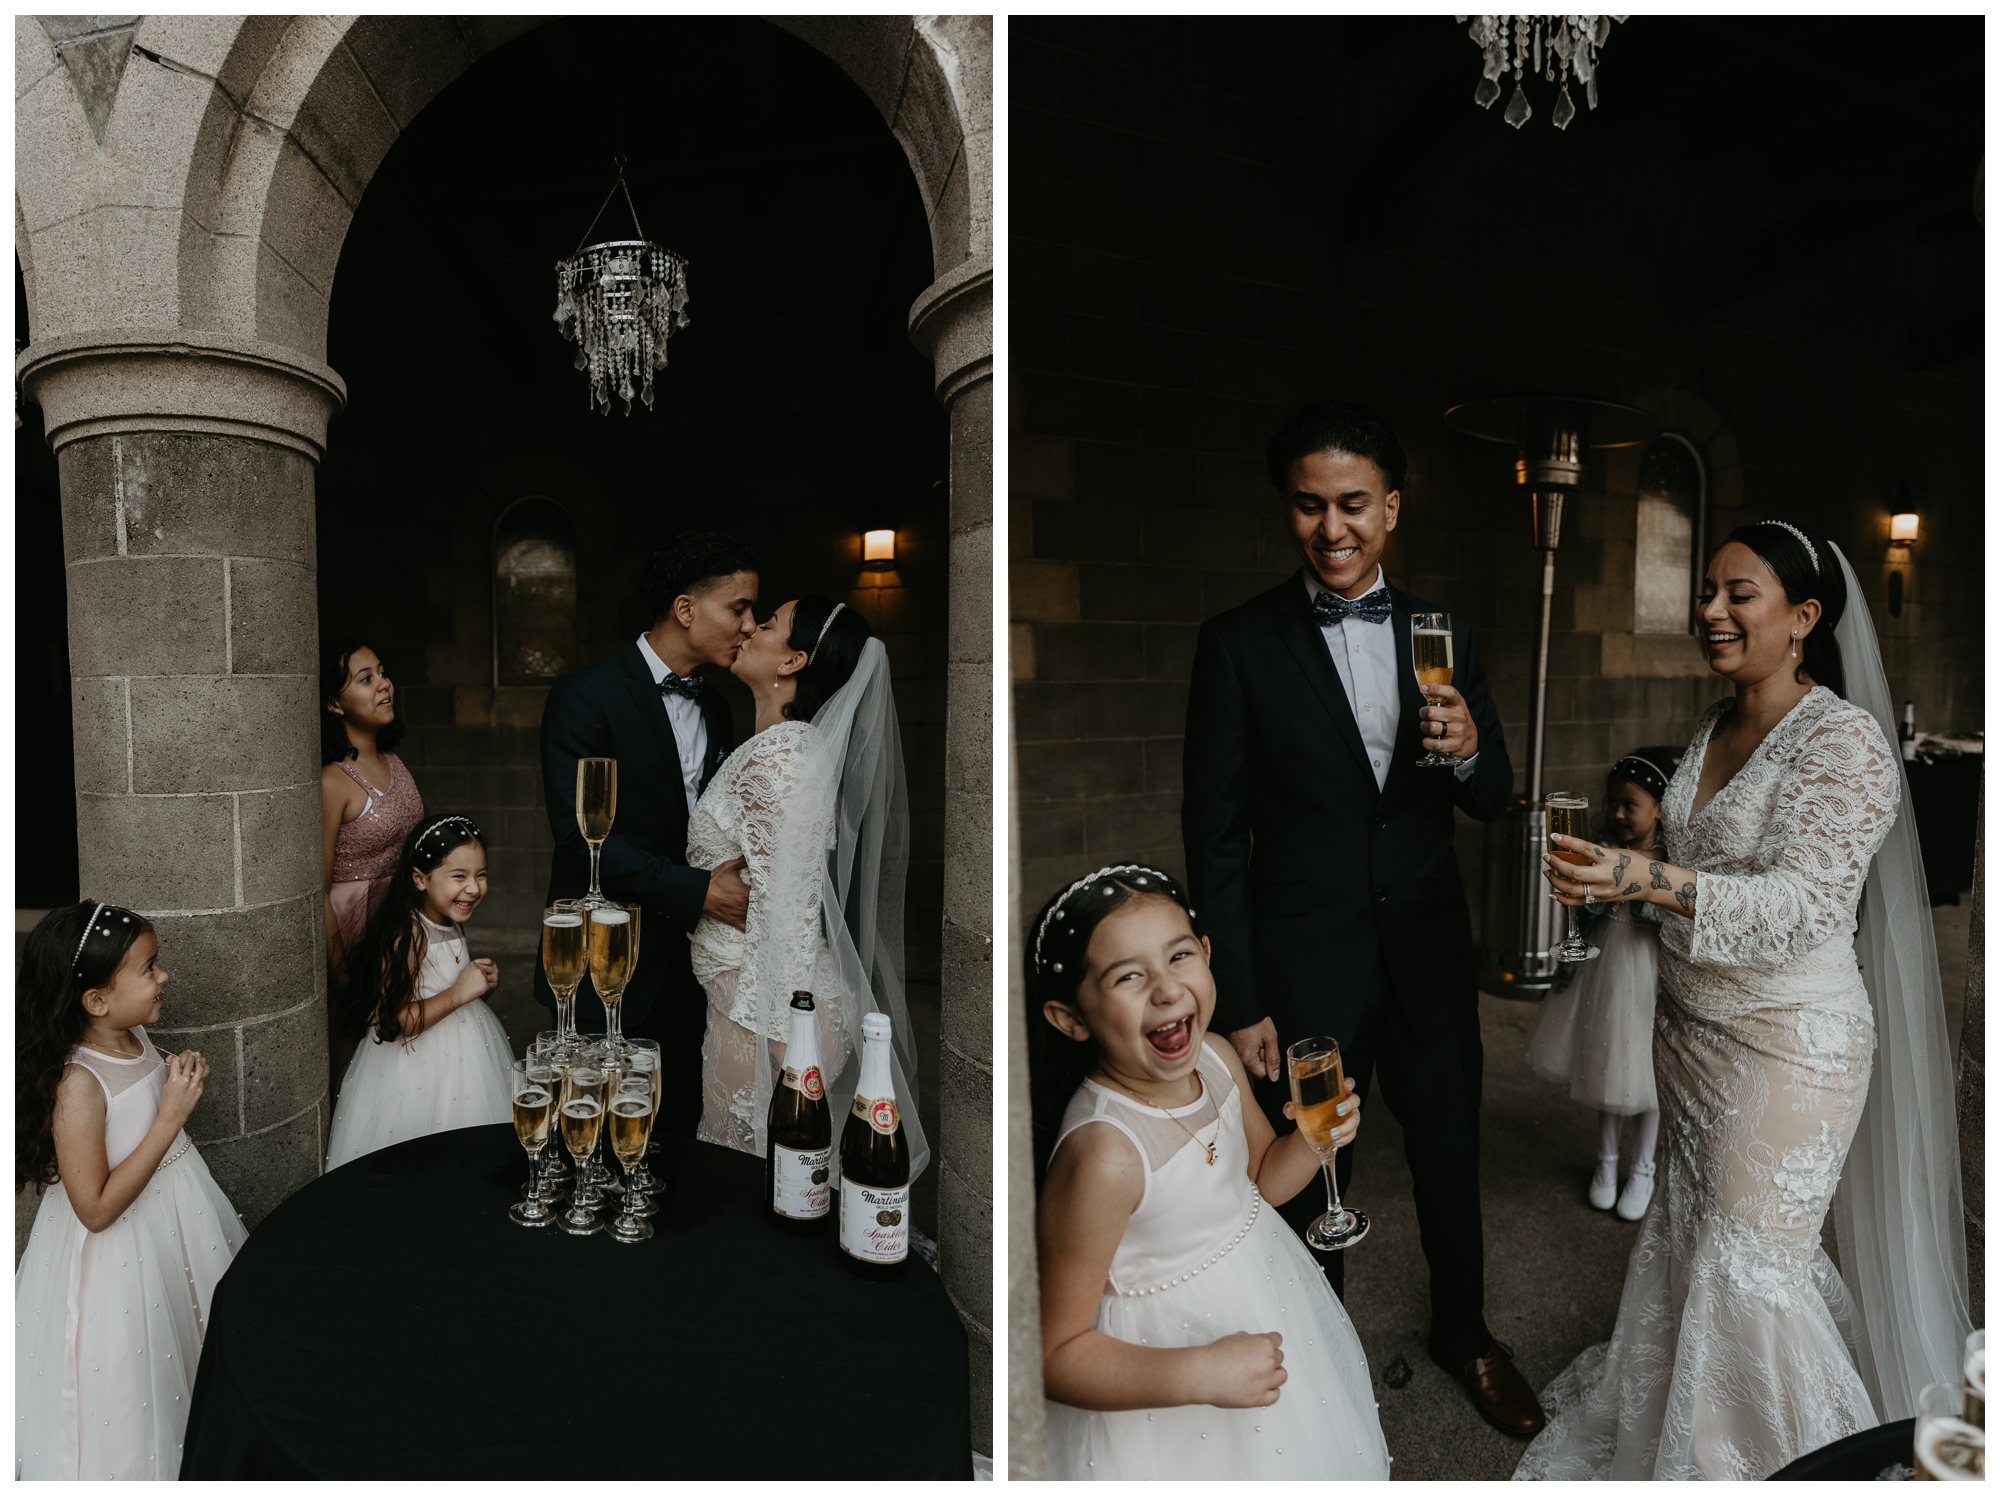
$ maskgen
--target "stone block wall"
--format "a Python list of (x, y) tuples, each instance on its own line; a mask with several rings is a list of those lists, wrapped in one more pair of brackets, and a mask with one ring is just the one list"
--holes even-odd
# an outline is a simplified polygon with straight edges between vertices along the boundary
[[(1271, 587), (1297, 567), (1262, 461), (1264, 442), (1289, 411), (1313, 397), (1344, 396), (1375, 406), (1395, 427), (1411, 460), (1401, 519), (1384, 558), (1392, 582), (1474, 621), (1523, 789), (1540, 564), (1509, 450), (1452, 434), (1442, 416), (1453, 403), (1492, 393), (1566, 389), (1638, 404), (1693, 441), (1709, 471), (1708, 537), (1763, 516), (1792, 516), (1836, 540), (1855, 562), (1897, 697), (1914, 699), (1920, 727), (1977, 727), (1983, 722), (1980, 383), (1976, 358), (1915, 373), (1885, 310), (1858, 305), (1854, 271), (1811, 270), (1691, 321), (1673, 314), (1665, 255), (1679, 229), (1670, 198), (1584, 178), (1558, 235), (1537, 228), (1534, 167), (1522, 167), (1504, 127), (1440, 178), (1346, 196), (1340, 163), (1378, 137), (1381, 124), (1336, 89), (1295, 105), (1272, 103), (1295, 64), (1251, 23), (1158, 22), (1141, 35), (1088, 22), (1035, 17), (1013, 26), (1010, 566), (1023, 909), (1090, 866), (1136, 857), (1180, 870), (1180, 755), (1187, 675), (1199, 621)], [(1685, 741), (1704, 706), (1724, 695), (1691, 638), (1633, 633), (1639, 448), (1597, 454), (1564, 526), (1554, 600), (1545, 784), (1600, 795), (1610, 761), (1642, 743)], [(1908, 505), (1921, 511), (1925, 536), (1908, 559), (1890, 560), (1888, 514)], [(1483, 829), (1461, 818), (1459, 854), (1477, 911)], [(1694, 172), (1669, 158), (1642, 162), (1698, 202)], [(1330, 48), (1327, 68), (1362, 85), (1364, 68)], [(1890, 570), (1905, 575), (1901, 616), (1886, 609)]]

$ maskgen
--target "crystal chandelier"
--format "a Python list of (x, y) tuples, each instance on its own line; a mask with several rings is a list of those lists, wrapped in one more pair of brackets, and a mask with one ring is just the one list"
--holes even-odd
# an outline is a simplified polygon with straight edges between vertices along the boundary
[[(1473, 101), (1487, 109), (1500, 97), (1502, 82), (1511, 67), (1516, 87), (1502, 117), (1517, 130), (1533, 116), (1522, 83), (1524, 74), (1536, 74), (1561, 86), (1550, 120), (1559, 130), (1565, 129), (1577, 112), (1567, 87), (1572, 73), (1584, 86), (1588, 107), (1597, 108), (1597, 55), (1609, 36), (1612, 22), (1625, 23), (1626, 16), (1472, 16), (1468, 35), (1483, 50), (1484, 68)], [(1462, 15), (1454, 18), (1461, 24), (1469, 18)]]
[[(653, 373), (668, 363), (668, 338), (689, 325), (686, 260), (644, 237), (624, 176), (624, 157), (619, 156), (617, 179), (572, 256), (557, 265), (558, 302), (553, 316), (560, 334), (579, 346), (573, 367), (589, 374), (591, 404), (609, 416), (613, 395), (622, 400), (628, 417), (636, 397), (650, 409), (654, 404)], [(585, 245), (612, 196), (623, 188), (637, 238)]]

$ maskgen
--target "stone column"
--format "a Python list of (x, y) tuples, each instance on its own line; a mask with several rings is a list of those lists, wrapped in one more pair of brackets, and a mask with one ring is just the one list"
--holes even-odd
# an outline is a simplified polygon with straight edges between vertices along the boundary
[(1973, 1326), (1984, 1326), (1984, 1141), (1985, 1137), (1983, 971), (1983, 776), (1982, 772), (1967, 969), (1967, 985), (1959, 1048), (1957, 1106), (1968, 1263), (1968, 1305)]
[(327, 1126), (324, 950), (316, 707), (315, 480), (329, 417), (344, 403), (345, 387), (330, 368), (276, 345), (203, 333), (122, 331), (34, 343), (16, 362), (24, 391), (42, 407), (61, 473), (82, 893), (143, 911), (156, 925), (170, 983), (155, 1040), (165, 1050), (199, 1049), (211, 1063), (210, 1080), (188, 1127), (216, 1178), (250, 1225), (320, 1171)]
[(949, 411), (951, 439), (944, 913), (941, 980), (943, 1053), (939, 1158), (940, 1273), (971, 1339), (973, 1440), (977, 1451), (992, 1453), (993, 1078), (992, 1031), (993, 606), (992, 489), (992, 273), (990, 261), (968, 261), (935, 283), (911, 309), (911, 340), (934, 359), (938, 397)]

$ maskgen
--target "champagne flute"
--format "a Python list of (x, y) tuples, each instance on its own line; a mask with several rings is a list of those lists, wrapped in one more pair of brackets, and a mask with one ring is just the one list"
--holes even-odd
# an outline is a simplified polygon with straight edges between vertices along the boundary
[(1338, 1251), (1354, 1245), (1365, 1236), (1370, 1225), (1365, 1213), (1344, 1208), (1340, 1201), (1334, 1174), (1337, 1131), (1343, 1119), (1334, 1111), (1344, 1096), (1344, 1075), (1339, 1044), (1331, 1036), (1302, 1039), (1287, 1049), (1287, 1064), (1296, 1123), (1321, 1162), (1328, 1193), (1328, 1210), (1309, 1227), (1304, 1240), (1319, 1251)]
[(651, 1238), (655, 1228), (642, 1216), (651, 1214), (650, 1203), (635, 1181), (635, 1171), (643, 1167), (643, 1157), (655, 1114), (652, 1082), (646, 1075), (634, 1072), (618, 1082), (609, 1104), (609, 1142), (626, 1175), (623, 1211), (607, 1231), (614, 1241), (629, 1243)]
[(551, 1128), (556, 1144), (544, 1151), (543, 1187), (548, 1200), (554, 1202), (561, 1193), (560, 1185), (570, 1172), (563, 1158), (564, 1149), (560, 1142), (560, 1105), (563, 1100), (570, 1060), (564, 1051), (552, 1045), (543, 1044), (541, 1035), (531, 1043), (527, 1062), (530, 1070), (538, 1070), (547, 1075), (555, 1105), (551, 1118)]
[(581, 901), (560, 900), (545, 909), (542, 924), (542, 959), (544, 972), (557, 1001), (557, 1027), (554, 1033), (558, 1040), (575, 1033), (574, 999), (587, 966), (587, 910)]
[[(1588, 841), (1587, 811), (1589, 803), (1586, 797), (1563, 791), (1552, 791), (1545, 796), (1545, 810), (1551, 853), (1560, 860), (1578, 866), (1590, 866), (1592, 861), (1590, 854), (1559, 847), (1553, 839), (1559, 835)], [(1558, 959), (1568, 962), (1580, 962), (1598, 957), (1601, 951), (1581, 934), (1574, 908), (1564, 905), (1564, 935), (1554, 952)]]
[(592, 982), (606, 1013), (606, 1041), (615, 1052), (622, 1052), (625, 1044), (622, 1033), (622, 995), (637, 964), (640, 930), (639, 906), (607, 901), (589, 911), (588, 964)]
[(605, 903), (600, 884), (599, 863), (602, 843), (607, 839), (615, 819), (617, 796), (617, 761), (612, 758), (580, 758), (577, 763), (575, 813), (580, 832), (589, 846), (591, 874), (588, 894), (582, 902), (587, 908)]
[[(663, 1095), (661, 1076), (661, 1050), (657, 1041), (643, 1038), (629, 1040), (625, 1060), (629, 1073), (643, 1076), (651, 1087), (655, 1119), (658, 1115)], [(643, 1215), (652, 1213), (650, 1198), (663, 1192), (664, 1186), (653, 1176), (642, 1158), (637, 1171), (636, 1180), (628, 1181), (628, 1186), (639, 1190), (647, 1198), (644, 1208), (637, 1212)], [(653, 1155), (658, 1146), (649, 1127), (646, 1155)]]
[(1965, 1392), (1961, 1384), (1941, 1382), (1925, 1386), (1919, 1396), (1914, 1423), (1913, 1456), (1915, 1480), (1984, 1480), (1983, 1430), (1966, 1419)]
[(571, 1069), (566, 1079), (560, 1111), (561, 1140), (577, 1166), (577, 1183), (572, 1196), (571, 1209), (559, 1222), (566, 1233), (579, 1236), (591, 1235), (602, 1229), (593, 1209), (602, 1203), (602, 1196), (593, 1196), (585, 1171), (585, 1162), (597, 1146), (604, 1119), (604, 1072), (579, 1063)]
[[(1416, 613), (1411, 616), (1411, 640), (1415, 677), (1421, 691), (1426, 686), (1450, 685), (1453, 673), (1453, 639), (1449, 613)], [(1458, 767), (1462, 761), (1452, 754), (1429, 748), (1416, 762), (1417, 767)], [(1426, 694), (1426, 701), (1435, 704), (1435, 699)]]
[[(605, 1034), (594, 1031), (583, 1036), (577, 1062), (601, 1073), (600, 1099), (608, 1104), (609, 1096), (619, 1078), (619, 1057), (609, 1044)], [(604, 1148), (592, 1151), (582, 1172), (583, 1179), (587, 1181), (593, 1206), (601, 1202), (606, 1194), (622, 1191), (622, 1186), (604, 1160)]]
[(513, 1119), (516, 1135), (529, 1156), (528, 1193), (524, 1201), (511, 1207), (509, 1214), (516, 1223), (526, 1227), (539, 1228), (548, 1225), (554, 1217), (539, 1194), (540, 1158), (550, 1138), (555, 1099), (548, 1069), (516, 1060), (513, 1065)]

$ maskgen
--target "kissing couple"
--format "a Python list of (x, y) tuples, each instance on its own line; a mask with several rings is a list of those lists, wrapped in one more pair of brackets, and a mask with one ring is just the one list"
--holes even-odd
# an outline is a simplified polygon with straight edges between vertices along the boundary
[[(757, 621), (758, 564), (740, 540), (710, 531), (683, 534), (648, 559), (638, 587), (652, 625), (617, 653), (562, 677), (549, 691), (540, 727), (545, 796), (554, 841), (548, 899), (577, 898), (589, 888), (589, 853), (572, 808), (579, 758), (608, 756), (620, 762), (617, 815), (599, 856), (604, 896), (643, 910), (640, 958), (622, 1000), (624, 1033), (659, 1041), (664, 1071), (659, 1127), (761, 1156), (770, 1096), (785, 1059), (793, 991), (811, 991), (832, 1115), (844, 1117), (859, 1079), (862, 1016), (879, 1010), (892, 1020), (894, 1078), (915, 1177), (929, 1160), (915, 1105), (916, 1058), (904, 994), (903, 920), (910, 817), (887, 652), (862, 614), (814, 593), (786, 601)], [(754, 719), (742, 743), (715, 675), (726, 670), (748, 689)], [(603, 1010), (594, 993), (578, 991), (577, 1027), (601, 1027)], [(555, 996), (538, 968), (535, 997), (553, 1012)]]

